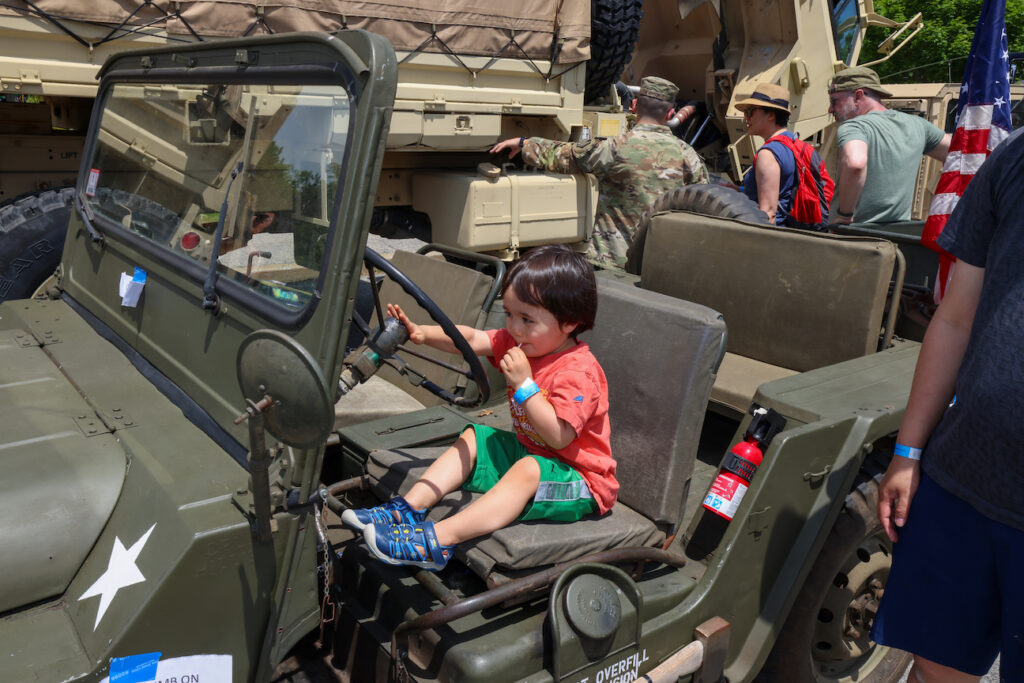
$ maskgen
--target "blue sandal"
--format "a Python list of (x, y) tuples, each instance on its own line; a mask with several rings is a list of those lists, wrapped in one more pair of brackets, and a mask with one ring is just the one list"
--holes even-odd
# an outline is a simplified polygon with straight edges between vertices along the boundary
[(413, 510), (402, 496), (398, 496), (381, 505), (372, 508), (352, 509), (346, 509), (341, 516), (342, 522), (358, 530), (362, 530), (369, 525), (374, 524), (390, 525), (399, 524), (417, 524), (423, 522), (426, 518), (426, 510)]
[(426, 521), (416, 524), (375, 524), (367, 525), (364, 530), (364, 538), (369, 551), (377, 558), (389, 564), (414, 566), (436, 571), (444, 568), (452, 556), (455, 546), (445, 546), (438, 543), (433, 522)]

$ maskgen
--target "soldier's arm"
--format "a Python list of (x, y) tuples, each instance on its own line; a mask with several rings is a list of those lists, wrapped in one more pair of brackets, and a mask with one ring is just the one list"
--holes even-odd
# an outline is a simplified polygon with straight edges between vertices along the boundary
[(597, 173), (611, 157), (610, 142), (605, 140), (599, 141), (592, 140), (585, 143), (560, 142), (535, 137), (526, 139), (522, 150), (525, 163), (556, 173)]

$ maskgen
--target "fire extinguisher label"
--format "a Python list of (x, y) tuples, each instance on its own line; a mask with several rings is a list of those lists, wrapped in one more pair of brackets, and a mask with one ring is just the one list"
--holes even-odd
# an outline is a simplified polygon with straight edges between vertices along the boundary
[(735, 479), (720, 476), (716, 478), (703, 502), (704, 507), (730, 520), (734, 517), (741, 501), (748, 488), (745, 484)]

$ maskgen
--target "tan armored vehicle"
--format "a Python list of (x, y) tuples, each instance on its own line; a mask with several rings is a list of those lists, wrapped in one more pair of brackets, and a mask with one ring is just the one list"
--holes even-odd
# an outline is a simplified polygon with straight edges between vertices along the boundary
[[(585, 243), (591, 231), (597, 190), (592, 179), (497, 168), (477, 169), (480, 163), (505, 161), (488, 157), (487, 149), (500, 138), (533, 135), (565, 140), (612, 136), (624, 130), (623, 107), (611, 87), (621, 75), (632, 84), (648, 73), (669, 77), (681, 85), (678, 133), (704, 152), (712, 167), (736, 179), (755, 149), (732, 102), (763, 80), (780, 82), (793, 92), (798, 132), (819, 142), (828, 123), (825, 85), (836, 67), (856, 61), (867, 24), (880, 21), (868, 0), (845, 4), (830, 13), (829, 3), (678, 3), (631, 0), (533, 0), (481, 8), (472, 4), (421, 2), (408, 7), (336, 1), (272, 7), (260, 3), (136, 2), (15, 1), (0, 8), (0, 202), (10, 202), (0, 209), (0, 299), (28, 295), (56, 267), (71, 194), (58, 188), (74, 184), (96, 91), (95, 75), (103, 60), (116, 51), (238, 36), (361, 28), (384, 35), (397, 49), (399, 79), (394, 112), (376, 197), (372, 232), (383, 235), (412, 235), (467, 250), (513, 257), (520, 247), (547, 242)], [(182, 154), (147, 130), (122, 130), (123, 146), (174, 181), (187, 174)], [(224, 120), (191, 110), (188, 124), (212, 147), (223, 144)], [(256, 210), (291, 210), (295, 197), (283, 197)], [(729, 208), (706, 203), (676, 207), (729, 214)], [(198, 217), (216, 213), (216, 201), (194, 209)], [(311, 150), (309, 164), (327, 163)]]

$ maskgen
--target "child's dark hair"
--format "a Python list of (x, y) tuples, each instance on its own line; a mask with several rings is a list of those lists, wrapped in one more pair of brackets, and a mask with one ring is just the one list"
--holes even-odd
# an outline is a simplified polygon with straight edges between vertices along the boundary
[(593, 328), (597, 307), (597, 287), (593, 268), (582, 255), (563, 245), (546, 245), (532, 250), (512, 265), (506, 274), (502, 287), (502, 295), (510, 286), (522, 302), (542, 307), (551, 313), (561, 325), (577, 324), (570, 336), (575, 339), (578, 334)]

